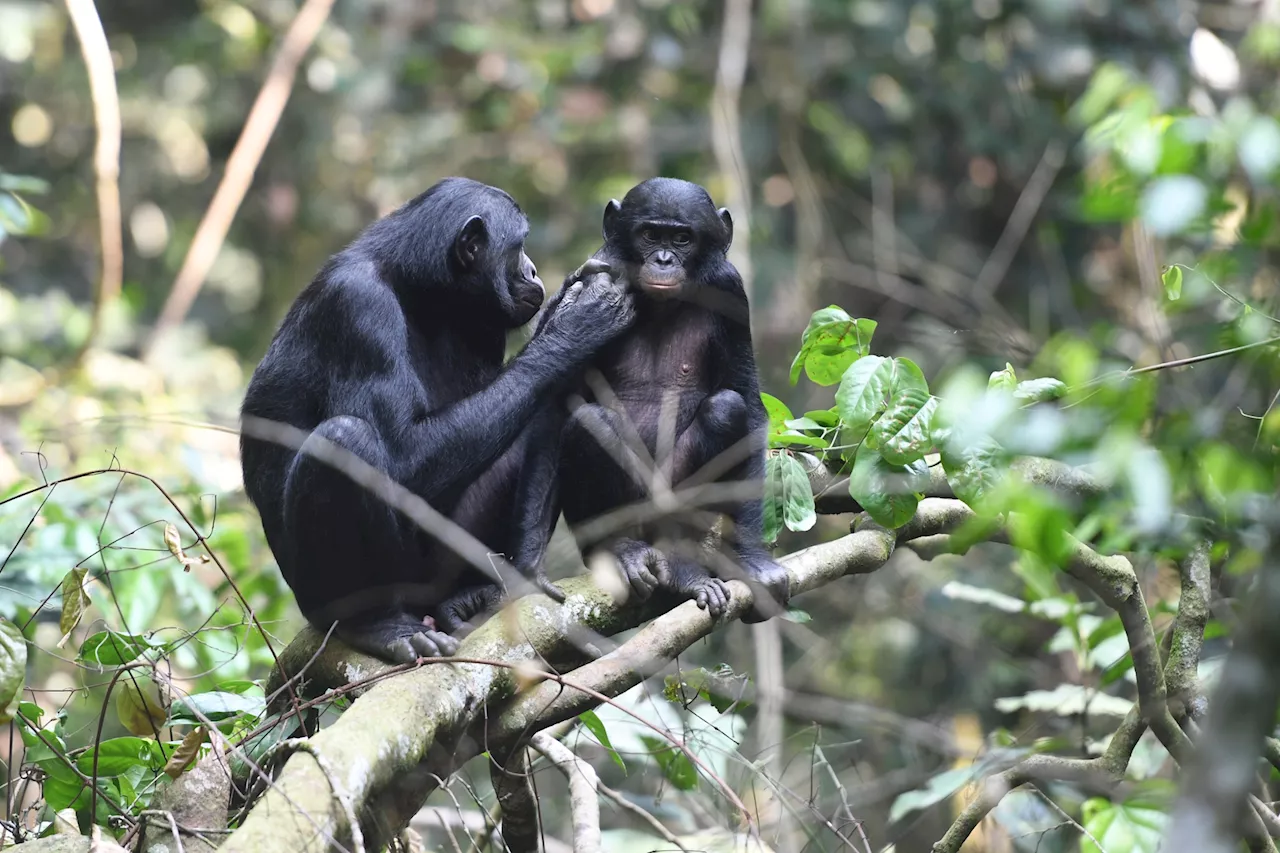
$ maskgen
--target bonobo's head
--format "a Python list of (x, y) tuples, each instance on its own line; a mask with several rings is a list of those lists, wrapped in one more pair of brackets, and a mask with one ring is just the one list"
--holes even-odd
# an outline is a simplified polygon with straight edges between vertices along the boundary
[(626, 263), (628, 276), (640, 293), (650, 298), (665, 299), (689, 295), (688, 289), (703, 279), (700, 274), (704, 263), (723, 259), (731, 243), (733, 230), (732, 220), (727, 208), (716, 209), (707, 191), (697, 184), (671, 178), (654, 178), (642, 182), (627, 193), (622, 202), (610, 200), (604, 214), (604, 236), (609, 253)]
[(529, 231), (529, 221), (511, 196), (497, 188), (456, 176), (442, 180), (383, 221), (401, 223), (387, 230), (379, 244), (412, 288), (427, 283), (430, 289), (421, 294), (427, 307), (434, 298), (456, 299), (512, 328), (525, 324), (535, 315), (545, 298), (545, 288), (523, 246)]

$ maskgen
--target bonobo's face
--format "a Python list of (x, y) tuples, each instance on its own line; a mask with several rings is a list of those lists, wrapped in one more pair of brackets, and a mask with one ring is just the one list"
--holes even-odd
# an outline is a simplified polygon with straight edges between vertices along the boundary
[(665, 178), (656, 178), (643, 182), (631, 190), (622, 202), (611, 201), (605, 211), (605, 235), (607, 244), (627, 264), (627, 274), (640, 294), (653, 299), (690, 298), (692, 289), (698, 286), (704, 262), (725, 254), (732, 237), (732, 223), (727, 210), (717, 210), (705, 190), (696, 184)]
[(507, 279), (508, 299), (504, 301), (512, 326), (520, 326), (530, 321), (540, 308), (545, 298), (545, 288), (532, 261), (526, 253), (522, 242), (510, 255)]
[(691, 227), (682, 222), (674, 221), (642, 220), (635, 225), (632, 235), (632, 246), (641, 259), (635, 277), (636, 284), (644, 295), (661, 299), (679, 296), (684, 290), (689, 279), (689, 262), (696, 252), (696, 237)]

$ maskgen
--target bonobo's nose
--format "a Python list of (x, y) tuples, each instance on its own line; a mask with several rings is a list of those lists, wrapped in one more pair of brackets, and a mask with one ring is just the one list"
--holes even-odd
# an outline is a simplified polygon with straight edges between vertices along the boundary
[(671, 251), (664, 249), (657, 252), (654, 259), (656, 264), (660, 266), (672, 266), (675, 262), (675, 256)]

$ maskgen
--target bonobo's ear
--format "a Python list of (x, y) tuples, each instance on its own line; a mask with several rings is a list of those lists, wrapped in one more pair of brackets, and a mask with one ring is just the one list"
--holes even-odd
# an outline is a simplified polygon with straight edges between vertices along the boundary
[(476, 263), (488, 244), (489, 235), (487, 227), (482, 217), (475, 214), (466, 221), (455, 241), (453, 249), (458, 263), (465, 269), (471, 269)]
[(606, 205), (603, 218), (603, 236), (607, 242), (614, 233), (617, 217), (621, 211), (621, 202), (616, 199), (611, 199)]
[(731, 215), (727, 207), (723, 207), (717, 211), (720, 219), (724, 227), (726, 236), (725, 243), (725, 247), (727, 250), (732, 243), (733, 235), (733, 223)]

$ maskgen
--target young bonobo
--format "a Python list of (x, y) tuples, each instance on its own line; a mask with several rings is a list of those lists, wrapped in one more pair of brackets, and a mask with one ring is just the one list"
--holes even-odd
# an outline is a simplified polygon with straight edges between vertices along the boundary
[[(413, 493), (495, 553), (514, 553), (513, 504), (528, 425), (546, 408), (546, 399), (563, 393), (598, 349), (631, 325), (632, 298), (602, 275), (545, 311), (538, 335), (504, 368), (507, 331), (529, 322), (543, 302), (544, 288), (523, 248), (529, 222), (509, 194), (473, 181), (451, 177), (366, 229), (352, 244), (330, 259), (294, 303), (250, 382), (243, 405), (242, 465), (246, 491), (259, 511), (268, 543), (305, 616), (324, 632), (337, 620), (336, 634), (355, 647), (395, 662), (455, 652), (458, 641), (449, 632), (498, 597), (490, 566), (466, 560), (435, 531), (425, 531), (323, 459), (333, 448), (354, 455)], [(263, 421), (283, 424), (310, 435), (297, 450), (262, 435)], [(528, 577), (554, 591), (543, 574)]]
[[(708, 530), (690, 531), (689, 509), (649, 513), (650, 520), (630, 526), (626, 533), (587, 541), (586, 521), (621, 507), (653, 501), (654, 464), (672, 489), (698, 481), (737, 483), (750, 495), (715, 506), (731, 518), (738, 576), (754, 586), (757, 603), (746, 621), (765, 620), (789, 600), (788, 572), (770, 557), (762, 542), (762, 505), (767, 417), (761, 401), (749, 327), (748, 305), (741, 276), (725, 256), (732, 238), (732, 221), (727, 209), (717, 210), (701, 185), (657, 177), (633, 187), (622, 202), (610, 201), (604, 213), (604, 245), (569, 281), (599, 278), (611, 271), (628, 284), (635, 298), (637, 320), (630, 331), (602, 348), (589, 367), (600, 375), (578, 389), (584, 402), (563, 420), (543, 423), (522, 477), (517, 507), (522, 514), (521, 543), (515, 562), (520, 571), (533, 574), (542, 563), (557, 514), (562, 510), (584, 553), (603, 543), (615, 555), (634, 594), (645, 600), (660, 586), (677, 593), (718, 617), (728, 604), (728, 588), (697, 561), (689, 548), (667, 547), (675, 530), (677, 542), (697, 542)], [(638, 464), (637, 444), (641, 444), (650, 459)]]

